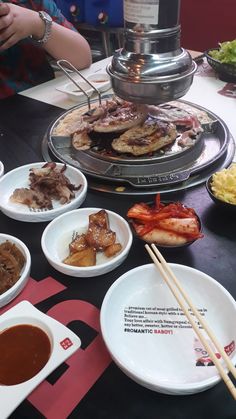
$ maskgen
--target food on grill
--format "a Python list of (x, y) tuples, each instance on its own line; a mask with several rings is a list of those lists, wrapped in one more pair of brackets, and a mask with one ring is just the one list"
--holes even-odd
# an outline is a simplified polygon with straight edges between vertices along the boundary
[(85, 128), (86, 129), (79, 130), (74, 133), (72, 139), (72, 144), (75, 149), (80, 150), (86, 150), (90, 149), (92, 142), (92, 141), (88, 133), (89, 131), (89, 130)]
[(0, 244), (0, 295), (9, 289), (17, 282), (20, 277), (21, 272), (26, 260), (25, 257), (19, 248), (13, 243), (8, 240)]
[(87, 231), (81, 234), (77, 234), (75, 238), (69, 243), (69, 256), (64, 259), (62, 263), (75, 266), (83, 267), (96, 265), (96, 259), (97, 253), (104, 253), (105, 257), (109, 258), (114, 256), (121, 251), (122, 247), (120, 243), (116, 242), (116, 233), (109, 228), (109, 220), (107, 212), (105, 210), (101, 210), (96, 213), (91, 214), (89, 217), (89, 222)]
[(177, 132), (174, 124), (157, 121), (153, 121), (147, 120), (141, 125), (137, 127), (130, 129), (120, 136), (112, 141), (112, 148), (116, 151), (120, 153), (128, 153), (137, 156), (142, 155), (156, 151), (171, 143), (176, 140)]
[(173, 102), (157, 106), (135, 104), (115, 97), (105, 101), (100, 105), (84, 113), (77, 110), (73, 110), (62, 119), (53, 130), (53, 135), (69, 135), (71, 138), (71, 143), (74, 148), (82, 151), (92, 149), (96, 152), (102, 155), (114, 156), (128, 154), (137, 158), (144, 155), (149, 155), (158, 151), (167, 152), (171, 149), (174, 154), (194, 145), (199, 135), (203, 130), (199, 118), (209, 121), (207, 114), (200, 110), (197, 114), (194, 109), (180, 103), (178, 108), (178, 102)]
[(106, 107), (105, 110), (104, 115), (97, 120), (92, 128), (96, 132), (104, 133), (108, 133), (121, 132), (131, 128), (145, 121), (146, 117), (147, 117), (147, 113), (142, 111), (137, 105), (126, 101), (118, 102), (112, 107)]
[(113, 99), (87, 112), (81, 117), (80, 126), (72, 135), (72, 144), (75, 149), (80, 150), (86, 150), (90, 148), (92, 144), (90, 133), (111, 133), (122, 132), (143, 122), (147, 118), (147, 113), (137, 107), (138, 106), (129, 102), (118, 99)]
[(42, 166), (42, 168), (31, 168), (29, 172), (29, 188), (17, 188), (10, 197), (10, 201), (14, 203), (20, 203), (26, 205), (31, 208), (46, 209), (53, 209), (53, 204), (52, 200), (56, 200), (60, 202), (60, 204), (65, 204), (71, 201), (75, 196), (75, 192), (81, 188), (81, 185), (74, 186), (65, 175), (66, 165), (60, 168), (53, 161)]
[(139, 203), (135, 204), (128, 210), (127, 214), (137, 235), (145, 241), (149, 243), (154, 243), (158, 245), (169, 246), (176, 246), (183, 245), (202, 237), (198, 218), (193, 208), (189, 208), (178, 202), (166, 204), (160, 202), (160, 196), (158, 193), (154, 205), (149, 205), (145, 203)]
[(219, 199), (226, 202), (236, 205), (236, 164), (232, 164), (232, 166), (228, 168), (215, 173), (212, 176), (211, 189), (214, 195)]

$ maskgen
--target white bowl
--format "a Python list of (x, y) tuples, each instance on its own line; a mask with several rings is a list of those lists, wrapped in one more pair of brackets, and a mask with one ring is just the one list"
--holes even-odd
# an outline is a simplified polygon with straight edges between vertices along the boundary
[(4, 172), (4, 166), (2, 162), (0, 160), (0, 177), (3, 176)]
[(101, 92), (108, 90), (111, 86), (111, 82), (110, 77), (107, 72), (98, 72), (88, 76), (87, 79)]
[[(85, 101), (88, 97), (71, 81), (56, 88), (59, 91), (66, 94), (70, 99), (78, 103)], [(87, 78), (99, 92), (103, 92), (111, 87), (110, 77), (107, 73), (103, 72), (100, 72), (89, 75)], [(93, 94), (96, 94), (96, 92), (86, 81), (80, 80), (75, 79), (78, 85), (86, 92), (89, 97)]]
[[(55, 88), (59, 91), (66, 94), (72, 100), (76, 102), (80, 102), (84, 101), (87, 97), (84, 93), (84, 92), (79, 89), (73, 82), (68, 82), (62, 86)], [(78, 85), (86, 92), (89, 97), (93, 94), (94, 90), (89, 84), (84, 81), (77, 81)]]
[(78, 336), (68, 328), (53, 318), (41, 312), (30, 303), (27, 301), (22, 301), (1, 315), (0, 322), (0, 333), (7, 328), (23, 324), (29, 324), (40, 328), (45, 332), (46, 332), (51, 342), (51, 352), (49, 360), (43, 368), (33, 377), (26, 381), (16, 385), (2, 385), (0, 395), (1, 418), (7, 418), (28, 395), (54, 370), (75, 352), (80, 347), (81, 342)]
[[(1, 192), (0, 197), (0, 210), (9, 217), (19, 221), (32, 222), (38, 222), (49, 221), (65, 212), (79, 207), (85, 200), (87, 192), (87, 181), (84, 175), (77, 169), (71, 166), (67, 165), (64, 174), (68, 177), (72, 184), (79, 185), (81, 184), (81, 188), (77, 191), (75, 191), (75, 198), (68, 203), (64, 204), (60, 204), (57, 200), (53, 202), (53, 209), (49, 210), (42, 210), (32, 211), (25, 204), (12, 203), (9, 199), (13, 192), (17, 188), (25, 188), (29, 186), (29, 170), (32, 168), (41, 168), (46, 162), (41, 162), (39, 163), (34, 163), (25, 165), (15, 169), (5, 174), (0, 180), (0, 188)], [(61, 163), (57, 163), (57, 166), (62, 167), (65, 165)]]
[(50, 223), (44, 230), (41, 241), (42, 249), (49, 263), (58, 271), (73, 277), (92, 277), (101, 275), (111, 271), (121, 264), (124, 261), (128, 254), (132, 243), (132, 234), (128, 223), (119, 215), (111, 211), (107, 210), (106, 211), (108, 215), (110, 224), (110, 229), (115, 232), (117, 241), (121, 243), (122, 249), (120, 253), (110, 258), (103, 256), (99, 259), (97, 256), (97, 263), (95, 266), (85, 267), (79, 267), (67, 265), (62, 262), (68, 255), (69, 245), (72, 239), (73, 233), (83, 233), (87, 230), (89, 221), (89, 215), (98, 212), (101, 208), (83, 208), (64, 214), (52, 221)]
[[(100, 318), (102, 335), (108, 350), (114, 361), (122, 371), (135, 381), (145, 387), (161, 393), (182, 395), (195, 393), (206, 390), (219, 382), (220, 377), (215, 366), (211, 366), (204, 348), (198, 339), (174, 297), (153, 263), (130, 270), (120, 277), (109, 289), (102, 304)], [(235, 347), (236, 337), (236, 331), (234, 321), (236, 314), (236, 302), (226, 289), (211, 277), (195, 269), (183, 265), (169, 264), (194, 304), (201, 312), (213, 332), (224, 347), (232, 348), (231, 358), (235, 365), (236, 359)]]
[(31, 256), (29, 251), (27, 247), (22, 241), (15, 237), (7, 234), (0, 233), (0, 244), (3, 243), (8, 240), (10, 242), (16, 245), (23, 254), (26, 260), (21, 272), (20, 278), (18, 280), (13, 286), (2, 294), (0, 294), (0, 307), (2, 307), (9, 303), (11, 301), (22, 291), (29, 279), (31, 266)]

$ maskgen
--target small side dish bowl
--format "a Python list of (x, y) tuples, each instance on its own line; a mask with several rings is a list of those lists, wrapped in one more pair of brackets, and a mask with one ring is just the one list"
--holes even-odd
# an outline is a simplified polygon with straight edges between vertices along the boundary
[[(62, 86), (55, 88), (59, 91), (66, 94), (68, 98), (75, 102), (80, 103), (78, 102), (83, 102), (87, 97), (82, 90), (81, 90), (72, 82), (68, 82)], [(89, 97), (93, 94), (94, 90), (93, 89), (87, 82), (83, 81), (78, 81), (78, 85), (85, 91)]]
[[(0, 245), (7, 242), (14, 245), (18, 248), (25, 259), (24, 264), (20, 272), (19, 279), (7, 290), (0, 295), (0, 307), (4, 306), (14, 299), (23, 289), (27, 283), (29, 279), (31, 266), (31, 256), (29, 251), (26, 245), (22, 241), (15, 237), (4, 233), (0, 233)], [(0, 255), (0, 261), (1, 259), (1, 253)]]
[(235, 83), (236, 81), (236, 64), (231, 64), (223, 63), (216, 59), (211, 56), (210, 53), (212, 51), (216, 51), (219, 49), (217, 48), (212, 48), (210, 49), (209, 49), (204, 53), (208, 62), (208, 63), (214, 70), (218, 75), (220, 80), (231, 83)]
[(87, 77), (88, 80), (101, 92), (108, 90), (111, 86), (110, 76), (105, 72), (98, 72), (93, 74), (92, 74)]
[(4, 173), (4, 166), (2, 162), (0, 160), (0, 177), (2, 177)]
[[(46, 162), (41, 162), (39, 163), (33, 163), (21, 166), (5, 174), (0, 180), (0, 188), (1, 192), (0, 199), (0, 210), (9, 217), (16, 220), (28, 222), (42, 222), (51, 220), (65, 212), (75, 209), (82, 205), (86, 197), (88, 187), (86, 178), (81, 171), (74, 167), (67, 165), (65, 171), (63, 172), (72, 184), (82, 186), (75, 193), (75, 197), (65, 204), (62, 204), (58, 201), (53, 200), (53, 209), (33, 209), (22, 203), (11, 202), (10, 197), (13, 193), (15, 189), (25, 188), (29, 188), (29, 174), (31, 168), (40, 169)], [(56, 168), (63, 168), (65, 164), (61, 163), (56, 163)]]
[[(60, 92), (67, 94), (68, 98), (77, 103), (84, 102), (87, 98), (86, 94), (81, 90), (71, 81), (63, 85), (56, 88)], [(100, 92), (103, 92), (109, 89), (111, 86), (110, 76), (104, 72), (98, 72), (87, 76), (88, 81)], [(77, 84), (86, 92), (89, 97), (96, 93), (95, 89), (89, 85), (86, 81), (80, 80), (76, 80)]]
[(212, 200), (219, 208), (231, 211), (235, 211), (236, 213), (236, 203), (231, 203), (217, 197), (213, 190), (213, 179), (214, 175), (212, 175), (207, 179), (206, 184), (206, 189), (209, 195)]
[(69, 246), (76, 234), (82, 234), (87, 231), (89, 223), (89, 216), (96, 213), (102, 209), (98, 208), (82, 208), (64, 214), (58, 217), (49, 224), (45, 229), (42, 235), (41, 242), (42, 249), (47, 260), (55, 269), (64, 274), (74, 277), (94, 277), (104, 274), (113, 270), (121, 264), (126, 258), (132, 244), (132, 234), (129, 225), (126, 220), (116, 213), (108, 210), (105, 210), (108, 216), (109, 222), (109, 228), (116, 233), (116, 241), (120, 243), (122, 247), (120, 252), (109, 258), (102, 254), (98, 254), (96, 264), (93, 266), (75, 266), (69, 265), (63, 262), (69, 255)]
[(146, 243), (154, 243), (158, 248), (175, 249), (186, 247), (190, 245), (203, 236), (201, 232), (201, 220), (193, 208), (189, 208), (180, 202), (169, 202), (163, 201), (159, 203), (161, 206), (159, 210), (155, 209), (157, 208), (155, 202), (152, 202), (136, 204), (128, 210), (127, 216), (128, 216), (132, 231), (135, 236)]

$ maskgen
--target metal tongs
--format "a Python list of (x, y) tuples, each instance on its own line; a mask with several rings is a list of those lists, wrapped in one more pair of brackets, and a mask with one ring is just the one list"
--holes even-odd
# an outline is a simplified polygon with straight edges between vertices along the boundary
[(81, 92), (83, 92), (86, 97), (87, 97), (88, 109), (89, 111), (91, 108), (91, 104), (90, 97), (86, 91), (79, 84), (72, 76), (73, 72), (77, 73), (84, 81), (88, 83), (88, 84), (98, 95), (99, 105), (101, 105), (101, 94), (99, 90), (83, 75), (82, 75), (80, 71), (73, 66), (69, 61), (63, 59), (56, 62), (59, 67), (64, 73), (75, 85)]

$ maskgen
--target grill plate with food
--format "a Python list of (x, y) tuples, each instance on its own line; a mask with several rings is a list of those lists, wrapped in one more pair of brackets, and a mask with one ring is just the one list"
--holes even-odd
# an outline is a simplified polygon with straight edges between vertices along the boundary
[[(166, 191), (184, 188), (193, 181), (202, 182), (201, 173), (209, 168), (223, 157), (219, 164), (224, 165), (224, 158), (232, 159), (234, 150), (234, 144), (225, 124), (214, 114), (198, 106), (185, 102), (176, 101), (158, 107), (154, 106), (135, 105), (127, 102), (116, 103), (113, 108), (113, 99), (109, 98), (103, 98), (102, 107), (97, 106), (88, 112), (86, 105), (75, 107), (64, 113), (52, 124), (45, 137), (43, 144), (43, 152), (45, 156), (72, 164), (92, 178), (91, 187), (99, 181), (112, 182), (113, 186), (102, 186), (102, 190), (116, 190), (117, 186), (123, 185), (134, 193), (139, 189), (152, 189), (152, 193), (163, 189)], [(130, 109), (131, 117), (127, 121), (127, 113)], [(162, 142), (161, 147), (156, 146), (156, 142)], [(129, 126), (124, 126), (129, 120)]]

